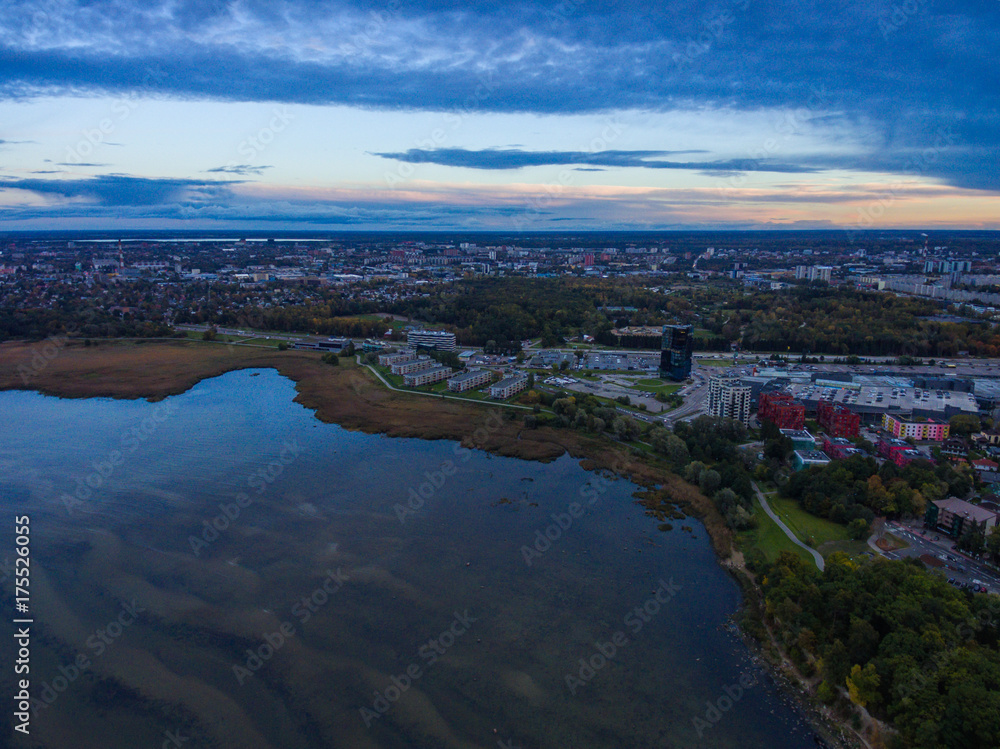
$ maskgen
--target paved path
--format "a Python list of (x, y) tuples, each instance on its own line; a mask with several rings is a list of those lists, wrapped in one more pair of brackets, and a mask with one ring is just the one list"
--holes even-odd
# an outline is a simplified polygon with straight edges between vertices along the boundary
[(804, 549), (812, 555), (819, 570), (823, 571), (825, 566), (825, 562), (821, 554), (817, 551), (801, 542), (774, 512), (770, 507), (764, 495), (754, 481), (753, 486), (756, 492), (762, 507), (767, 515), (775, 522), (794, 544)]

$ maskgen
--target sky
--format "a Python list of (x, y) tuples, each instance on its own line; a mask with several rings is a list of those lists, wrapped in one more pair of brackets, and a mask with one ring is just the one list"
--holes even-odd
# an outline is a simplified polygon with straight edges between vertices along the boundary
[(0, 5), (0, 229), (227, 229), (536, 231), (797, 228), (1000, 228), (1000, 0), (642, 0), (475, 1), (376, 0), (5, 0)]

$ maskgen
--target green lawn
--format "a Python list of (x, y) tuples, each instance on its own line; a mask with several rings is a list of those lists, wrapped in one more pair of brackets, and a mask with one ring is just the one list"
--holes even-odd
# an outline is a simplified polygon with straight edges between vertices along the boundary
[(630, 387), (634, 389), (655, 394), (660, 393), (667, 395), (674, 393), (682, 387), (682, 384), (658, 379), (645, 379), (639, 381)]
[(813, 515), (802, 509), (794, 499), (781, 497), (776, 494), (768, 494), (768, 501), (773, 510), (799, 539), (819, 552), (826, 558), (835, 551), (844, 551), (853, 557), (860, 555), (869, 550), (865, 541), (856, 541), (851, 539), (846, 526)]
[(758, 500), (754, 498), (754, 510), (755, 516), (758, 520), (758, 528), (739, 533), (742, 546), (759, 548), (770, 562), (774, 561), (782, 551), (788, 551), (799, 556), (810, 564), (814, 564), (814, 560), (806, 551), (795, 545), (768, 515), (763, 510)]

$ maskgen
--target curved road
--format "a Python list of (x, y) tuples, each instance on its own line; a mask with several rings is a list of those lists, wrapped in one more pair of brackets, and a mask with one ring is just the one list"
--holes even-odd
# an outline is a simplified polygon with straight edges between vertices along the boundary
[(764, 495), (759, 488), (755, 481), (753, 485), (762, 507), (767, 515), (772, 519), (794, 544), (804, 549), (812, 555), (819, 570), (823, 571), (825, 566), (825, 562), (822, 556), (815, 550), (801, 542), (774, 512), (770, 507)]

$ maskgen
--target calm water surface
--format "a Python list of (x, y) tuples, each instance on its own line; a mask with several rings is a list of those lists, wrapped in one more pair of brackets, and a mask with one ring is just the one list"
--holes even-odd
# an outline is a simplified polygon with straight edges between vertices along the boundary
[[(32, 525), (33, 693), (37, 701), (30, 742), (15, 735), (13, 746), (126, 748), (170, 746), (174, 736), (195, 747), (679, 747), (800, 748), (815, 746), (809, 730), (725, 625), (741, 601), (738, 587), (718, 566), (701, 524), (688, 519), (695, 532), (662, 532), (634, 501), (635, 485), (585, 471), (569, 456), (547, 464), (495, 457), (448, 442), (395, 439), (350, 432), (318, 421), (294, 400), (294, 385), (271, 370), (231, 372), (163, 402), (59, 399), (23, 392), (0, 393), (0, 500), (5, 524), (26, 513)], [(3, 669), (5, 695), (13, 692), (10, 669)], [(13, 532), (5, 532), (3, 556), (13, 550)], [(5, 582), (5, 610), (11, 610), (10, 579)]]

